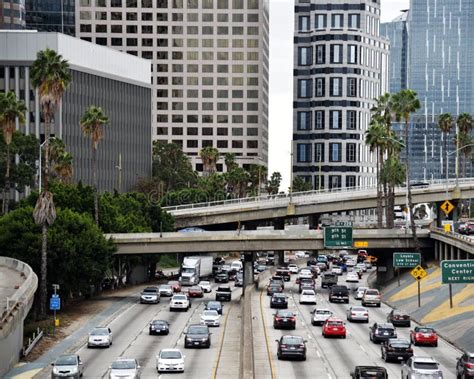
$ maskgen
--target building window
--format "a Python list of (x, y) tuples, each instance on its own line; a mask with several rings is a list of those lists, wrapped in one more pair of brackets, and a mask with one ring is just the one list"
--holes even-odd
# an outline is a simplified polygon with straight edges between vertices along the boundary
[(325, 95), (325, 78), (316, 78), (315, 81), (315, 96), (318, 97), (324, 97)]
[(329, 178), (329, 189), (336, 189), (341, 188), (341, 176), (339, 175), (330, 175)]
[(337, 77), (335, 78), (330, 78), (330, 96), (341, 97), (342, 95), (342, 78)]
[(347, 123), (346, 128), (351, 130), (355, 130), (357, 127), (357, 111), (352, 110), (348, 110), (346, 114)]
[(315, 176), (315, 189), (318, 190), (324, 189), (324, 175), (321, 174), (321, 172), (319, 172), (318, 175)]
[(315, 162), (324, 162), (324, 143), (316, 143), (314, 144), (315, 154)]
[(317, 30), (325, 29), (327, 25), (327, 15), (325, 14), (316, 14), (315, 17), (315, 26)]
[(330, 143), (329, 146), (329, 161), (332, 162), (341, 162), (341, 143)]
[(297, 144), (297, 162), (310, 162), (311, 160), (311, 144), (307, 143), (309, 144)]
[(357, 64), (357, 46), (355, 45), (348, 45), (348, 51), (347, 62), (350, 64)]
[(224, 140), (225, 141), (221, 140), (218, 140), (217, 143), (217, 148), (228, 148), (228, 141)]
[(310, 19), (309, 16), (300, 16), (299, 19), (299, 31), (301, 32), (305, 32), (309, 31), (309, 23)]
[(232, 148), (243, 148), (243, 141), (241, 141), (233, 140), (232, 143)]
[(331, 28), (336, 29), (342, 29), (343, 27), (343, 19), (344, 15), (342, 14), (332, 14), (331, 21)]
[(325, 127), (325, 111), (321, 110), (317, 111), (315, 111), (315, 129), (324, 129)]
[(311, 128), (311, 112), (298, 112), (297, 115), (297, 126), (298, 130), (310, 130)]
[(299, 47), (298, 50), (298, 55), (299, 65), (305, 66), (303, 65), (311, 65), (312, 61), (312, 48), (310, 47)]
[(343, 53), (343, 49), (341, 44), (333, 44), (332, 46), (331, 44), (330, 55), (330, 59), (331, 63), (342, 63)]
[(312, 80), (310, 79), (300, 79), (302, 80), (298, 80), (298, 97), (303, 98), (307, 98), (311, 97), (311, 84)]
[(319, 64), (325, 64), (326, 49), (326, 45), (316, 45), (316, 63)]
[(349, 162), (356, 162), (356, 144), (354, 143), (347, 143), (346, 148), (346, 161)]
[(335, 110), (331, 110), (333, 111), (330, 111), (330, 129), (341, 129), (342, 127), (342, 111)]
[(347, 96), (350, 97), (356, 97), (357, 95), (357, 78), (347, 78)]
[(349, 28), (352, 29), (359, 29), (360, 27), (360, 15), (358, 14), (349, 14), (348, 19), (349, 17)]
[(356, 176), (352, 175), (350, 175), (346, 177), (346, 187), (348, 188), (352, 188), (356, 187)]

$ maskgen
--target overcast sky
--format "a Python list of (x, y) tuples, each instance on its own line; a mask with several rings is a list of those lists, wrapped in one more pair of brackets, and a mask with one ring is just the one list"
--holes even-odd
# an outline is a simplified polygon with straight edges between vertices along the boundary
[[(293, 81), (292, 73), (293, 67), (293, 46), (294, 0), (270, 0), (270, 60), (269, 129), (269, 172), (278, 171), (282, 174), (283, 178), (280, 190), (287, 191), (290, 181), (290, 163), (292, 128), (292, 105), (293, 97), (292, 93)], [(409, 8), (409, 0), (381, 0), (382, 4), (381, 14), (382, 22), (389, 21), (398, 16), (401, 10)]]

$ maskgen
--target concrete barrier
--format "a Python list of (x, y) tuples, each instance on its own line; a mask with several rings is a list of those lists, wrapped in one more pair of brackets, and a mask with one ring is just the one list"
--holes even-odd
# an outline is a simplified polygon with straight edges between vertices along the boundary
[(252, 295), (254, 291), (254, 285), (250, 285), (245, 288), (242, 306), (242, 313), (241, 324), (242, 328), (241, 333), (241, 345), (240, 374), (240, 378), (249, 379), (253, 379), (255, 375), (254, 364), (254, 358), (253, 343), (247, 343), (253, 340), (253, 330), (252, 299)]

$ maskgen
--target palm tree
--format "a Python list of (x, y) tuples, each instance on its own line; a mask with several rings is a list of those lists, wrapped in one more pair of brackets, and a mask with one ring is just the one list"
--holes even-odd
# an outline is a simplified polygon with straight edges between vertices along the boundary
[(448, 139), (448, 135), (453, 126), (453, 118), (451, 114), (447, 113), (444, 113), (439, 116), (438, 122), (438, 126), (444, 135), (443, 142), (444, 146), (445, 160), (445, 174), (448, 175), (448, 151), (447, 147)]
[(98, 193), (97, 161), (96, 155), (98, 144), (103, 137), (104, 133), (103, 127), (109, 122), (108, 118), (103, 112), (102, 108), (95, 106), (90, 106), (83, 115), (80, 121), (80, 126), (85, 137), (90, 137), (92, 142), (92, 167), (94, 191), (94, 215), (96, 224), (99, 225), (99, 216)]
[(6, 93), (0, 93), (0, 123), (3, 133), (3, 137), (7, 148), (6, 153), (6, 161), (5, 184), (3, 192), (2, 214), (8, 213), (10, 190), (10, 167), (11, 163), (10, 152), (10, 147), (15, 129), (15, 122), (17, 118), (21, 124), (25, 122), (25, 117), (26, 107), (23, 101), (17, 99), (14, 92), (12, 91)]
[(377, 220), (378, 228), (383, 228), (383, 210), (382, 189), (382, 185), (381, 174), (386, 141), (386, 129), (374, 119), (373, 119), (369, 128), (366, 132), (366, 137), (365, 142), (369, 147), (371, 152), (376, 151), (376, 155), (377, 159), (376, 163), (377, 169)]
[(219, 152), (216, 148), (209, 146), (202, 148), (199, 153), (203, 163), (203, 172), (204, 176), (209, 176), (213, 173), (216, 172), (216, 168), (217, 160), (218, 162), (220, 156)]
[(49, 226), (53, 224), (56, 217), (56, 213), (52, 194), (49, 190), (49, 176), (50, 172), (49, 151), (49, 139), (51, 132), (51, 121), (54, 115), (56, 108), (59, 103), (71, 80), (71, 75), (68, 62), (53, 50), (48, 48), (38, 52), (37, 57), (31, 68), (31, 81), (33, 86), (38, 90), (42, 113), (44, 118), (45, 152), (44, 177), (44, 190), (39, 195), (34, 211), (34, 218), (36, 223), (42, 226), (41, 274), (40, 283), (40, 317), (46, 317), (47, 289), (47, 254), (48, 230)]
[(418, 100), (416, 92), (410, 89), (404, 89), (393, 95), (392, 99), (393, 103), (393, 109), (397, 122), (404, 121), (405, 123), (405, 127), (404, 131), (405, 137), (406, 161), (405, 159), (406, 182), (408, 197), (408, 204), (411, 222), (411, 227), (414, 240), (417, 250), (419, 250), (418, 239), (417, 239), (415, 222), (414, 218), (410, 180), (410, 167), (409, 144), (408, 137), (409, 135), (408, 131), (411, 114), (421, 108), (420, 100)]
[(237, 165), (236, 160), (235, 162), (236, 157), (234, 153), (226, 153), (224, 157), (224, 162), (226, 166), (226, 170), (229, 171), (230, 171), (236, 167)]
[(464, 147), (473, 143), (470, 134), (473, 127), (473, 120), (472, 116), (468, 113), (463, 113), (458, 116), (457, 121), (460, 136), (459, 147), (462, 148), (463, 162), (463, 170), (461, 170), (461, 176), (465, 178), (468, 158), (471, 154), (472, 149), (470, 146)]
[[(401, 150), (405, 146), (398, 138), (396, 134), (391, 129), (386, 142), (387, 159), (386, 159), (382, 168), (383, 173), (385, 169), (388, 171), (382, 174), (382, 181), (384, 184), (384, 190), (386, 186), (385, 194), (386, 212), (386, 218), (387, 228), (394, 228), (395, 187), (403, 184), (403, 179), (401, 182), (392, 179), (395, 174), (391, 172), (398, 170), (403, 178), (405, 174), (405, 169), (402, 167), (399, 159)], [(398, 165), (394, 165), (390, 160), (396, 161)], [(386, 165), (390, 165), (393, 167), (386, 167)]]
[(64, 151), (63, 153), (58, 156), (55, 162), (53, 167), (58, 176), (60, 181), (65, 183), (69, 183), (73, 175), (73, 157), (69, 152)]

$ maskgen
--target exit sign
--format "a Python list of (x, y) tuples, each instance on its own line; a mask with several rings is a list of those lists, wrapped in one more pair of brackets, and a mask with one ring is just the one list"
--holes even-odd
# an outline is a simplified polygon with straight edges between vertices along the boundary
[(353, 244), (353, 231), (352, 227), (339, 227), (324, 227), (324, 244), (325, 248), (352, 248)]

